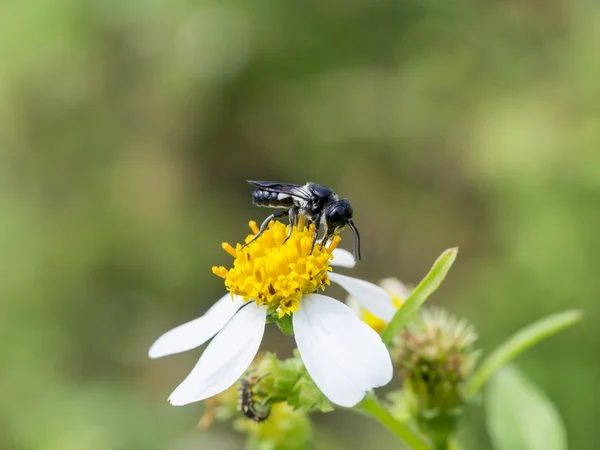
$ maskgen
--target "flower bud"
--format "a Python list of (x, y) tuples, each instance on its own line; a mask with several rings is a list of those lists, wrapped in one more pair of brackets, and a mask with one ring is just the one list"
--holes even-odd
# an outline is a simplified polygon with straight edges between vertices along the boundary
[(235, 421), (234, 426), (237, 430), (245, 433), (248, 437), (246, 444), (246, 449), (259, 450), (265, 449), (274, 450), (302, 450), (306, 448), (312, 437), (312, 427), (307, 415), (303, 412), (295, 410), (284, 402), (280, 402), (273, 405), (268, 419), (259, 423), (242, 418)]
[(429, 309), (423, 308), (420, 316), (403, 330), (396, 339), (393, 357), (397, 373), (405, 387), (404, 392), (411, 414), (417, 421), (422, 431), (431, 436), (444, 438), (453, 432), (462, 413), (462, 407), (465, 401), (462, 391), (464, 382), (473, 370), (479, 353), (473, 345), (477, 338), (474, 328), (465, 321), (457, 319), (441, 309)]

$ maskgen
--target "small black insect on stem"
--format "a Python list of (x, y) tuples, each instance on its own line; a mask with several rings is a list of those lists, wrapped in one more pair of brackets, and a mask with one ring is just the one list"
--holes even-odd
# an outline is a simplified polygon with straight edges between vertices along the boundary
[(258, 385), (268, 374), (258, 377), (254, 375), (248, 375), (240, 380), (240, 388), (237, 390), (240, 392), (239, 403), (239, 410), (244, 416), (258, 423), (262, 422), (269, 417), (271, 406), (266, 401), (257, 399), (263, 397), (264, 399), (264, 393), (255, 389)]

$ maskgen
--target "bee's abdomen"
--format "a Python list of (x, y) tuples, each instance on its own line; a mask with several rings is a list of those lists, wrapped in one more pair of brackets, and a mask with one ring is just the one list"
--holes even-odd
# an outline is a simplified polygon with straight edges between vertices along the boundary
[(258, 206), (267, 207), (284, 208), (288, 208), (293, 206), (293, 199), (290, 195), (282, 193), (273, 192), (260, 189), (256, 189), (253, 193), (253, 203)]

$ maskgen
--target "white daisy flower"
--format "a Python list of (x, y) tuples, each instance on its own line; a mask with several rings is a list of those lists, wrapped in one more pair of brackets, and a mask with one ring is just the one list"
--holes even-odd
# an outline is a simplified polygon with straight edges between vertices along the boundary
[[(294, 229), (290, 238), (283, 244), (288, 228), (280, 222), (272, 222), (268, 230), (246, 247), (223, 244), (223, 248), (235, 258), (233, 269), (213, 267), (213, 272), (222, 277), (229, 292), (214, 304), (203, 316), (166, 332), (150, 348), (149, 357), (156, 358), (189, 350), (212, 340), (191, 372), (168, 398), (173, 405), (182, 405), (206, 399), (222, 392), (234, 384), (248, 368), (258, 351), (263, 335), (268, 314), (291, 315), (296, 343), (305, 366), (316, 385), (331, 402), (346, 407), (353, 407), (373, 388), (385, 385), (391, 380), (393, 373), (390, 355), (378, 334), (364, 322), (345, 304), (327, 296), (314, 293), (334, 281), (343, 287), (370, 313), (383, 320), (390, 320), (395, 311), (390, 295), (381, 287), (366, 281), (330, 272), (330, 264), (345, 267), (355, 266), (352, 253), (336, 248), (341, 238), (337, 237), (326, 247), (316, 246), (313, 253), (309, 254), (314, 229), (302, 226)], [(258, 232), (255, 222), (249, 224), (254, 233)]]

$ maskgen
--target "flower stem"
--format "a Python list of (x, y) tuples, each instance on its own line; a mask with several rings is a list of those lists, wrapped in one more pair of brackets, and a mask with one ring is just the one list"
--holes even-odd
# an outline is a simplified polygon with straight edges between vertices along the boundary
[(394, 418), (387, 409), (382, 406), (373, 394), (368, 394), (366, 398), (355, 408), (357, 410), (367, 414), (378, 421), (399, 437), (414, 450), (430, 450), (429, 445), (416, 434), (407, 426)]

